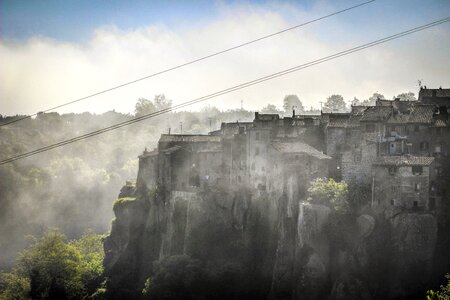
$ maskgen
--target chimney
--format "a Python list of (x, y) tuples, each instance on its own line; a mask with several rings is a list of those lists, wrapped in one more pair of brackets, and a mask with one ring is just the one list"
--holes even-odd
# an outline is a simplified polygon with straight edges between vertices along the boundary
[(259, 112), (255, 112), (255, 120), (258, 120), (259, 118)]
[(293, 113), (292, 117), (294, 120), (295, 116), (295, 108), (293, 108)]

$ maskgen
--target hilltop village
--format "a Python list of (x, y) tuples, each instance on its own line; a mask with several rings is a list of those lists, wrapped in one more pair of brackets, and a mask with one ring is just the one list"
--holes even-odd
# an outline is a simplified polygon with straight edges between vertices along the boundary
[[(108, 297), (112, 299), (136, 298), (147, 283), (166, 276), (159, 264), (178, 261), (177, 269), (199, 262), (205, 269), (203, 286), (209, 291), (204, 298), (241, 299), (422, 299), (424, 290), (449, 270), (448, 242), (450, 131), (450, 89), (431, 89), (421, 88), (418, 101), (378, 100), (375, 106), (353, 106), (349, 113), (323, 112), (319, 115), (301, 115), (293, 111), (291, 116), (255, 113), (253, 122), (222, 123), (220, 129), (204, 135), (162, 134), (156, 149), (140, 155), (136, 186), (130, 183), (122, 189), (114, 206), (115, 217), (110, 233), (104, 242)], [(348, 194), (353, 193), (356, 205), (343, 213), (339, 212), (329, 203), (307, 201), (312, 180), (325, 177), (347, 182)]]
[(391, 214), (405, 210), (420, 210), (448, 214), (450, 206), (448, 199), (449, 193), (444, 175), (448, 174), (450, 138), (450, 89), (420, 89), (418, 101), (378, 100), (375, 106), (352, 106), (349, 113), (322, 113), (318, 115), (298, 115), (293, 111), (292, 116), (282, 118), (277, 114), (261, 114), (256, 112), (253, 122), (222, 123), (221, 128), (206, 135), (177, 135), (162, 134), (157, 149), (150, 152), (146, 150), (139, 158), (139, 171), (137, 183), (151, 187), (157, 185), (164, 188), (165, 193), (178, 192), (194, 193), (205, 188), (227, 188), (238, 189), (242, 186), (249, 187), (259, 193), (285, 194), (290, 199), (303, 199), (310, 181), (318, 177), (329, 177), (351, 183), (371, 185), (371, 208)]

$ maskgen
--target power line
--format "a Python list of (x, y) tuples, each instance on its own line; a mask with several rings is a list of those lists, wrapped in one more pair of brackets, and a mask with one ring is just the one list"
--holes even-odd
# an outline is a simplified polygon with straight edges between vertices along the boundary
[(0, 161), (0, 165), (6, 164), (18, 160), (56, 148), (107, 132), (126, 126), (166, 113), (191, 105), (201, 102), (248, 87), (270, 80), (319, 64), (356, 52), (393, 40), (445, 23), (450, 21), (450, 17), (448, 17), (420, 26), (383, 38), (342, 51), (336, 53), (325, 57), (287, 69), (250, 81), (195, 99), (164, 109), (129, 120), (125, 121), (82, 135), (47, 146), (28, 152)]
[(121, 84), (77, 99), (55, 106), (33, 114), (9, 121), (0, 125), (0, 127), (4, 126), (30, 118), (39, 114), (47, 112), (82, 101), (108, 92), (133, 84), (168, 72), (193, 64), (219, 55), (266, 39), (313, 23), (339, 14), (351, 10), (368, 4), (377, 0), (370, 0), (338, 11), (288, 28), (282, 30), (268, 35), (263, 36), (235, 46), (192, 60), (173, 67), (168, 68), (146, 76)]

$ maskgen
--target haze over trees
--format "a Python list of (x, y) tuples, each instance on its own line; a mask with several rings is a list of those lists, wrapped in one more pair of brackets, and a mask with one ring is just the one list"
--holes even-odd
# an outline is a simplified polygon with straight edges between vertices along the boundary
[(327, 100), (324, 104), (324, 110), (327, 110), (333, 112), (342, 112), (346, 110), (346, 104), (343, 97), (340, 95), (334, 94), (336, 95), (331, 95), (331, 96), (327, 98)]
[(301, 101), (297, 95), (286, 95), (283, 100), (283, 108), (286, 114), (292, 114), (293, 109), (295, 109), (296, 113), (300, 113), (304, 111), (304, 109), (303, 105)]

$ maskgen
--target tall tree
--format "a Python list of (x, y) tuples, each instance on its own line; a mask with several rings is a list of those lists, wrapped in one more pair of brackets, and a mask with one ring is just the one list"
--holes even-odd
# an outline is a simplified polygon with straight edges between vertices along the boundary
[(287, 112), (287, 114), (291, 113), (293, 108), (298, 112), (303, 112), (304, 110), (303, 104), (297, 95), (287, 95), (284, 97), (283, 104), (283, 108), (286, 114)]
[(143, 115), (152, 113), (156, 111), (157, 110), (154, 104), (150, 100), (143, 98), (139, 98), (135, 106), (135, 113), (136, 117), (142, 116)]
[(331, 96), (327, 98), (327, 100), (324, 105), (324, 107), (332, 111), (345, 111), (346, 109), (346, 104), (342, 96), (340, 95), (331, 95)]
[(167, 109), (172, 107), (172, 100), (166, 98), (164, 94), (158, 94), (160, 95), (155, 95), (154, 101), (153, 102), (156, 109), (156, 110), (160, 110)]

